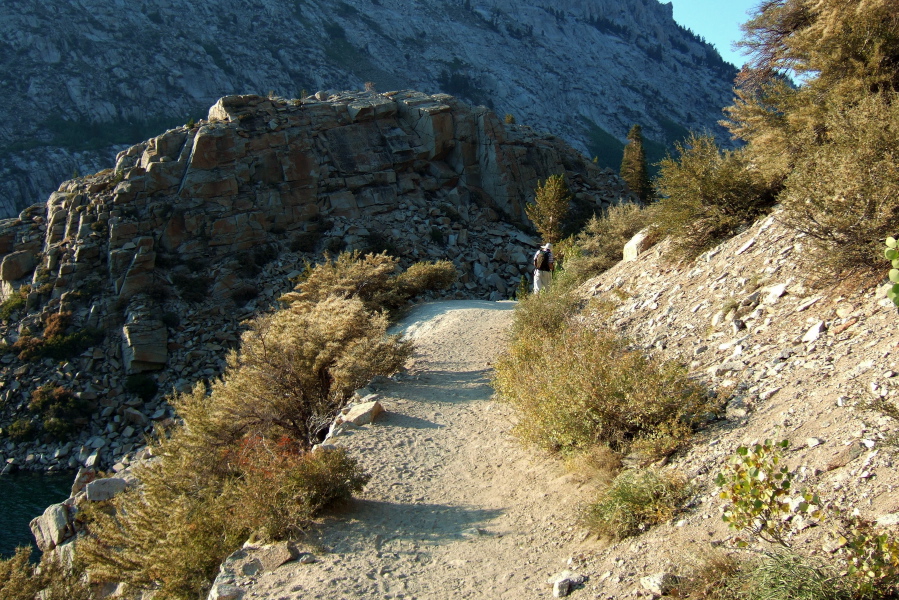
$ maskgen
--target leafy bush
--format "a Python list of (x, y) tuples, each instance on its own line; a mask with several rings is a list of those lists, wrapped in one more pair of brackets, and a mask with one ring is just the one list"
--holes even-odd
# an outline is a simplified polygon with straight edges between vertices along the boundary
[(152, 376), (142, 373), (138, 373), (127, 376), (125, 384), (125, 390), (129, 393), (136, 395), (146, 402), (151, 400), (155, 396), (158, 391), (158, 384)]
[(692, 492), (683, 477), (671, 471), (664, 471), (650, 468), (624, 470), (587, 510), (587, 520), (591, 527), (601, 535), (618, 540), (640, 534), (651, 526), (669, 521)]
[[(703, 422), (712, 408), (708, 394), (698, 384), (687, 378), (685, 369), (675, 362), (653, 360), (629, 347), (628, 341), (607, 330), (593, 330), (584, 325), (559, 319), (558, 328), (543, 331), (525, 326), (517, 314), (513, 342), (508, 352), (497, 361), (494, 385), (500, 398), (513, 406), (519, 414), (518, 435), (548, 449), (566, 452), (587, 448), (595, 444), (607, 445), (617, 452), (627, 452), (636, 441), (650, 442), (669, 453), (689, 440), (693, 428)], [(523, 302), (540, 306), (542, 294)]]
[(870, 268), (873, 261), (881, 256), (880, 245), (883, 239), (899, 230), (899, 94), (867, 97), (855, 106), (842, 111), (831, 111), (826, 118), (824, 141), (814, 145), (811, 138), (816, 132), (807, 132), (809, 150), (796, 162), (795, 167), (787, 179), (781, 201), (784, 207), (784, 221), (793, 228), (809, 235), (813, 242), (817, 262), (822, 262), (836, 272), (849, 268)]
[[(776, 444), (769, 440), (751, 447), (739, 447), (735, 456), (731, 458), (725, 471), (717, 476), (716, 483), (723, 488), (718, 497), (729, 502), (722, 517), (732, 529), (748, 531), (767, 541), (787, 546), (787, 536), (792, 526), (791, 520), (785, 518), (797, 515), (805, 515), (815, 518), (821, 517), (819, 497), (811, 492), (798, 492), (791, 486), (795, 475), (784, 466), (780, 466), (781, 458), (780, 449), (786, 448), (789, 443), (785, 440)], [(740, 544), (745, 546), (747, 542), (740, 540)]]
[(660, 164), (660, 173), (655, 183), (660, 198), (655, 221), (662, 233), (672, 237), (672, 247), (678, 255), (688, 258), (695, 256), (732, 236), (767, 212), (774, 203), (777, 186), (767, 182), (761, 174), (754, 170), (742, 151), (720, 151), (711, 135), (693, 135), (683, 144), (675, 144), (680, 156), (676, 159), (668, 156)]
[(50, 314), (46, 321), (42, 337), (38, 338), (28, 335), (21, 336), (12, 346), (12, 350), (16, 352), (20, 360), (37, 360), (41, 358), (52, 358), (58, 360), (65, 360), (73, 357), (100, 342), (105, 335), (102, 330), (94, 328), (86, 328), (70, 333), (66, 333), (71, 323), (72, 315), (68, 312)]
[(161, 320), (166, 327), (173, 328), (177, 327), (181, 321), (180, 317), (177, 313), (169, 311), (164, 313), (161, 318)]
[(363, 256), (358, 252), (340, 254), (335, 260), (328, 259), (323, 263), (307, 268), (305, 275), (294, 291), (283, 296), (280, 300), (287, 303), (302, 302), (311, 303), (323, 300), (329, 296), (340, 298), (359, 298), (368, 310), (396, 309), (425, 291), (444, 289), (450, 286), (457, 276), (455, 268), (449, 261), (440, 261), (433, 263), (415, 263), (403, 274), (398, 273), (399, 260), (386, 254), (370, 254)]
[(38, 429), (34, 421), (27, 419), (16, 419), (10, 426), (6, 428), (6, 435), (12, 440), (18, 442), (33, 440), (37, 435)]
[(444, 235), (442, 230), (436, 227), (433, 227), (430, 232), (430, 237), (431, 241), (437, 244), (441, 244), (444, 243)]
[(26, 304), (27, 294), (23, 294), (20, 290), (15, 292), (14, 292), (0, 304), (0, 320), (8, 320), (13, 313), (24, 308)]
[(592, 218), (576, 239), (577, 252), (566, 254), (565, 270), (570, 272), (581, 282), (604, 272), (622, 260), (624, 245), (636, 234), (650, 225), (653, 220), (652, 211), (631, 203), (623, 203), (607, 208), (601, 216)]
[(41, 421), (44, 431), (57, 439), (65, 439), (71, 436), (77, 429), (77, 422), (89, 416), (94, 408), (91, 404), (74, 396), (69, 390), (60, 386), (54, 387), (48, 384), (39, 388), (32, 394), (29, 404), (29, 410), (37, 415)]

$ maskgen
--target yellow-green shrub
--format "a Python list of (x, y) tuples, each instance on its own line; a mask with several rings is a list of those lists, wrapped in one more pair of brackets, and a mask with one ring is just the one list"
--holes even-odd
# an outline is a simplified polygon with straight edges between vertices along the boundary
[(509, 351), (497, 361), (494, 385), (501, 399), (515, 407), (520, 417), (516, 430), (521, 436), (546, 448), (564, 451), (587, 448), (594, 444), (604, 444), (619, 452), (626, 452), (634, 441), (653, 439), (661, 432), (675, 442), (668, 447), (675, 447), (689, 438), (693, 427), (704, 419), (711, 410), (709, 397), (701, 387), (686, 377), (686, 370), (673, 361), (658, 362), (631, 348), (626, 340), (605, 329), (594, 330), (584, 325), (570, 322), (554, 332), (534, 331), (523, 327), (518, 330)]
[(661, 233), (671, 236), (673, 251), (683, 257), (693, 257), (734, 235), (770, 209), (774, 202), (778, 186), (767, 181), (752, 165), (741, 150), (720, 151), (712, 136), (694, 134), (683, 144), (677, 143), (678, 158), (666, 157), (660, 164), (660, 174), (654, 183), (661, 198), (657, 206), (655, 222)]
[(368, 310), (393, 310), (402, 306), (415, 297), (429, 290), (447, 289), (455, 280), (458, 274), (450, 261), (440, 261), (433, 263), (416, 263), (403, 273), (399, 273), (399, 259), (384, 253), (362, 255), (356, 251), (351, 253), (342, 253), (335, 259), (327, 259), (322, 263), (308, 267), (302, 279), (294, 291), (283, 296), (280, 300), (290, 303), (303, 302), (312, 303), (320, 301), (330, 296), (341, 298), (359, 298)]
[[(865, 98), (850, 109), (828, 111), (823, 134), (816, 132), (806, 132), (808, 151), (800, 157), (787, 180), (784, 192), (781, 196), (785, 222), (794, 228), (808, 234), (814, 245), (815, 262), (824, 263), (836, 271), (848, 268), (868, 268), (882, 256), (881, 241), (899, 230), (899, 94), (892, 93)], [(815, 144), (812, 137), (824, 137)]]
[(692, 492), (685, 479), (680, 475), (671, 471), (649, 468), (645, 469), (629, 469), (621, 472), (607, 489), (602, 492), (596, 502), (588, 507), (586, 516), (589, 524), (598, 534), (617, 540), (640, 534), (651, 526), (669, 521)]
[(585, 281), (607, 270), (622, 260), (624, 245), (637, 233), (653, 223), (653, 211), (631, 203), (623, 203), (607, 208), (600, 217), (595, 216), (589, 221), (584, 229), (576, 238), (577, 252), (566, 256), (565, 269), (580, 281)]
[(93, 598), (88, 585), (82, 578), (82, 571), (77, 565), (70, 569), (61, 564), (52, 553), (44, 555), (39, 565), (30, 563), (31, 548), (21, 547), (16, 550), (15, 555), (8, 559), (0, 559), (0, 597), (4, 600), (34, 600), (37, 596), (43, 600), (86, 600)]

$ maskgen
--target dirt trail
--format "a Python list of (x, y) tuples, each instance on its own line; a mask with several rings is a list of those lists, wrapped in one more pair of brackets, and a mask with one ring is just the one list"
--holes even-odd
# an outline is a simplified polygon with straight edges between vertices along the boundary
[(316, 564), (289, 563), (272, 572), (261, 574), (245, 596), (280, 599), (393, 599), (508, 598), (517, 600), (552, 597), (546, 578), (567, 568), (567, 560), (581, 552), (587, 533), (572, 526), (579, 503), (586, 492), (554, 462), (511, 438), (512, 417), (508, 407), (491, 401), (490, 365), (505, 342), (514, 304), (479, 301), (434, 302), (414, 308), (398, 327), (416, 342), (415, 365), (398, 380), (375, 387), (387, 412), (372, 425), (335, 439), (362, 462), (373, 477), (362, 495), (343, 509), (326, 517), (305, 541), (318, 546)]

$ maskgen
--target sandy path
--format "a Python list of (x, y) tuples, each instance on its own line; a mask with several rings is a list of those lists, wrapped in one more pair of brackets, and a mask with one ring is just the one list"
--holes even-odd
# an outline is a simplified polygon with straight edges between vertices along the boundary
[(514, 304), (477, 301), (435, 302), (415, 307), (399, 326), (416, 342), (415, 366), (401, 379), (376, 387), (387, 413), (371, 425), (335, 440), (360, 459), (373, 478), (360, 498), (323, 520), (305, 541), (318, 547), (318, 562), (311, 564), (290, 563), (258, 577), (247, 597), (286, 599), (354, 599), (545, 598), (552, 595), (545, 579), (566, 568), (566, 559), (577, 554), (586, 533), (574, 527), (576, 509), (586, 490), (579, 488), (557, 464), (522, 446), (509, 435), (511, 416), (508, 407), (491, 401), (490, 365), (505, 341)]

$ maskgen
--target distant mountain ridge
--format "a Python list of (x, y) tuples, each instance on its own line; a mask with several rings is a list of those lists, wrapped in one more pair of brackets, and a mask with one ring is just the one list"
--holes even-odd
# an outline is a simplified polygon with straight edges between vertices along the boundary
[(671, 5), (651, 0), (523, 0), (450, 0), (255, 0), (224, 4), (215, 0), (178, 0), (41, 2), (9, 0), (0, 4), (0, 170), (0, 216), (10, 216), (25, 206), (44, 200), (65, 179), (111, 165), (117, 150), (202, 115), (220, 95), (271, 92), (289, 98), (323, 89), (360, 89), (370, 80), (379, 91), (407, 89), (449, 93), (515, 117), (517, 121), (560, 136), (590, 156), (599, 155), (601, 165), (613, 162), (629, 126), (640, 122), (648, 139), (669, 143), (691, 129), (710, 129), (725, 137), (716, 123), (729, 100), (734, 71), (712, 47), (673, 21)]

